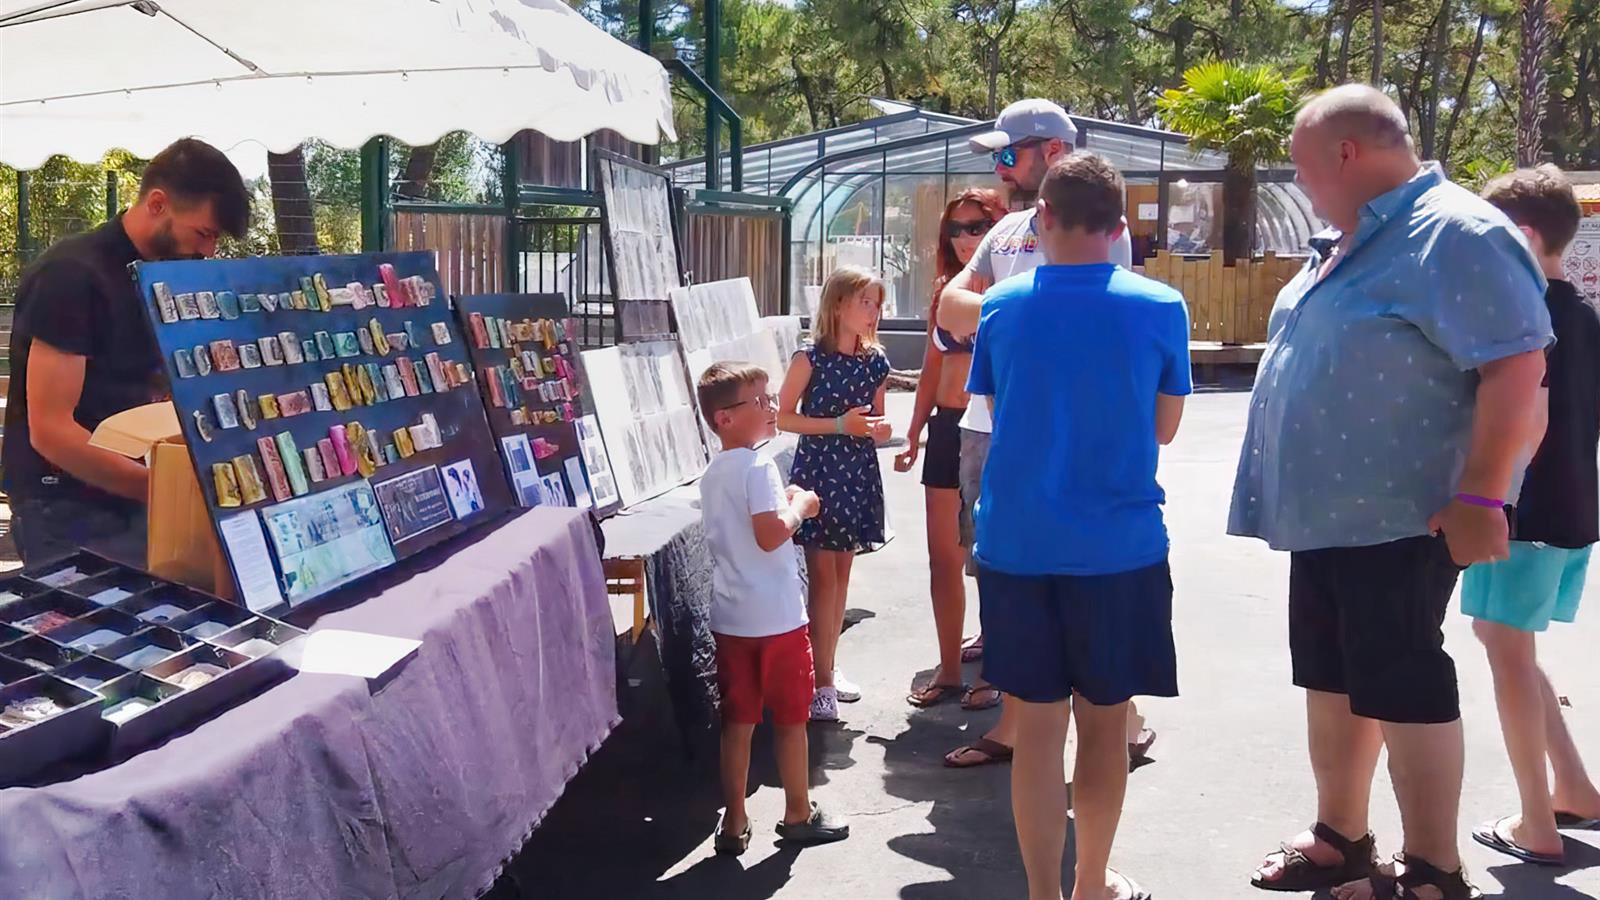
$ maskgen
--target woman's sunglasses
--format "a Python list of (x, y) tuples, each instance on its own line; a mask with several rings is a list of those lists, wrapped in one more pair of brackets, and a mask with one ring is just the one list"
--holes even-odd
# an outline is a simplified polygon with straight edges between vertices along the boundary
[(963, 236), (981, 237), (991, 229), (994, 223), (988, 220), (977, 220), (968, 222), (954, 221), (948, 222), (945, 229), (946, 236), (953, 239)]

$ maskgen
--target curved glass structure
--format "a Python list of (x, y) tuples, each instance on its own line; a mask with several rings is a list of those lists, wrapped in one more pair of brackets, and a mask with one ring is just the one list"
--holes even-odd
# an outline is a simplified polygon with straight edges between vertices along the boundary
[[(938, 221), (948, 198), (969, 186), (999, 188), (988, 153), (972, 153), (967, 137), (990, 129), (990, 123), (913, 109), (822, 132), (743, 149), (744, 192), (783, 196), (792, 200), (790, 278), (796, 313), (813, 311), (825, 274), (842, 264), (859, 264), (882, 271), (889, 286), (885, 318), (925, 319), (934, 276)], [(1127, 216), (1134, 239), (1136, 264), (1159, 249), (1207, 254), (1220, 243), (1221, 175), (1226, 155), (1213, 151), (1191, 152), (1183, 134), (1075, 116), (1080, 147), (1104, 156), (1122, 171), (1128, 183)], [(1262, 171), (1257, 199), (1257, 249), (1298, 254), (1321, 226), (1287, 170)], [(688, 188), (705, 181), (704, 157), (666, 164), (676, 184)], [(723, 159), (724, 185), (731, 178), (731, 161)]]

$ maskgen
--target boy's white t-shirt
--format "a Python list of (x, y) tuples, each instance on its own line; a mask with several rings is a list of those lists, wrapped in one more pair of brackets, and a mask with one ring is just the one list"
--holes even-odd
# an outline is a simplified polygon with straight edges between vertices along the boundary
[[(1035, 225), (1035, 207), (1010, 213), (1000, 220), (982, 239), (967, 267), (993, 286), (1010, 277), (1032, 271), (1047, 262)], [(992, 432), (992, 418), (988, 402), (970, 402), (959, 426), (972, 431), (987, 433)], [(1125, 219), (1123, 232), (1112, 245), (1110, 262), (1127, 269), (1132, 270), (1132, 245)]]
[(739, 637), (766, 637), (790, 632), (807, 624), (805, 593), (799, 572), (797, 551), (789, 541), (769, 553), (757, 546), (751, 516), (784, 509), (788, 504), (777, 463), (748, 448), (725, 450), (711, 462), (700, 481), (702, 518), (713, 561), (713, 588), (710, 622), (712, 632)]

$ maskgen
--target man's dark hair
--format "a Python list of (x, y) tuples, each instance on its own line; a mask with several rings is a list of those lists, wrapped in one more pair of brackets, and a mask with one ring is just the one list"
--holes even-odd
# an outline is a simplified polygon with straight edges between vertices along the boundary
[(1039, 195), (1048, 205), (1052, 219), (1064, 228), (1081, 227), (1090, 232), (1111, 233), (1121, 223), (1124, 213), (1124, 181), (1117, 169), (1100, 156), (1088, 152), (1076, 151), (1055, 161), (1050, 167), (1042, 183)]
[(717, 411), (729, 408), (738, 402), (738, 394), (747, 386), (768, 380), (768, 373), (759, 366), (742, 362), (718, 362), (708, 368), (700, 378), (696, 389), (703, 417), (712, 428), (716, 429), (715, 415)]
[(1562, 171), (1554, 165), (1546, 164), (1530, 169), (1523, 169), (1494, 179), (1483, 190), (1482, 197), (1507, 214), (1516, 225), (1528, 227), (1540, 236), (1548, 253), (1562, 253), (1575, 237), (1583, 214), (1570, 182)]
[(143, 197), (154, 189), (161, 189), (184, 205), (209, 199), (218, 226), (226, 233), (237, 239), (245, 236), (250, 218), (250, 195), (238, 170), (223, 153), (205, 142), (190, 137), (175, 141), (149, 161), (141, 181), (139, 196)]

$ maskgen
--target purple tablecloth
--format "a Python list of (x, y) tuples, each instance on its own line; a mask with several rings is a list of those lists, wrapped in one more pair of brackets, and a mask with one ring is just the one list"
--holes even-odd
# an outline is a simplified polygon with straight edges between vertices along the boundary
[(423, 647), (378, 689), (355, 677), (301, 674), (120, 765), (45, 787), (0, 789), (0, 896), (32, 898), (427, 898), (472, 897), (485, 891), (617, 720), (613, 624), (592, 528), (586, 515), (565, 510), (539, 509), (406, 562), (370, 600), (324, 616), (316, 625), (422, 639)]

